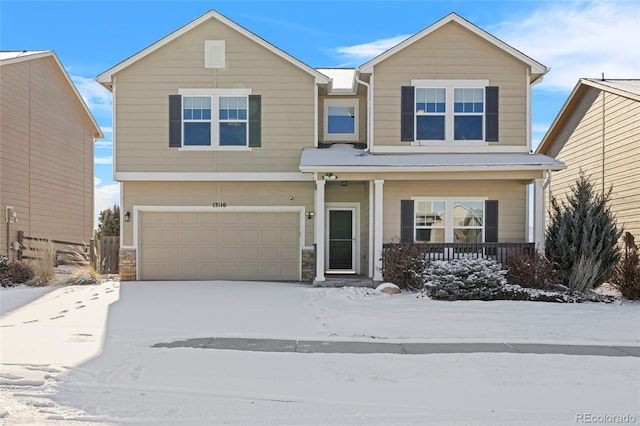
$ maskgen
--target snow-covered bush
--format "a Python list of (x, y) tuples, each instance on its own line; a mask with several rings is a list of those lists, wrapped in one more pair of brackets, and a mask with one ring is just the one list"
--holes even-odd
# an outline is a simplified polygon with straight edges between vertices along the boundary
[(424, 275), (424, 293), (435, 299), (448, 300), (494, 300), (496, 296), (507, 283), (505, 276), (507, 272), (502, 266), (493, 260), (477, 258), (460, 258), (447, 261), (433, 261), (427, 265)]
[(383, 255), (383, 265), (384, 263), (383, 277), (384, 281), (393, 283), (404, 289), (420, 290), (423, 286), (423, 274), (426, 262), (425, 260), (424, 245), (409, 243), (397, 244), (385, 249)]

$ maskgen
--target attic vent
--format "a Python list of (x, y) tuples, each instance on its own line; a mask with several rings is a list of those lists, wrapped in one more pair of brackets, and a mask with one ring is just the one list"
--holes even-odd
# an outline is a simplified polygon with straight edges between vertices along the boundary
[(205, 40), (205, 68), (225, 68), (225, 40)]

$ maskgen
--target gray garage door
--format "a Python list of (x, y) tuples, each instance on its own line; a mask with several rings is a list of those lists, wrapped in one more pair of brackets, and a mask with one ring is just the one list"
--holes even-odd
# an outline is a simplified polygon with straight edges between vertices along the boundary
[(214, 279), (237, 280), (298, 280), (300, 272), (300, 221), (298, 212), (225, 212), (141, 212), (139, 218), (139, 278), (145, 280), (210, 280)]

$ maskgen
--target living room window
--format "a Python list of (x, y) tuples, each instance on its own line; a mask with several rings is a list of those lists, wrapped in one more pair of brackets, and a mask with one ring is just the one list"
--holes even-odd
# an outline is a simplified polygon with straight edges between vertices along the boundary
[(414, 241), (418, 242), (439, 243), (445, 242), (466, 243), (480, 243), (484, 241), (484, 200), (478, 199), (455, 199), (415, 199), (414, 205), (415, 209), (415, 236)]

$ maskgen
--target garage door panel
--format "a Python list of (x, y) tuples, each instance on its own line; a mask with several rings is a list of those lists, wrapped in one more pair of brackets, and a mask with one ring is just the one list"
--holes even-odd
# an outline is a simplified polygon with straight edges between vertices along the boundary
[(300, 215), (296, 212), (142, 212), (139, 217), (139, 262), (141, 279), (234, 280), (299, 280), (300, 262)]

